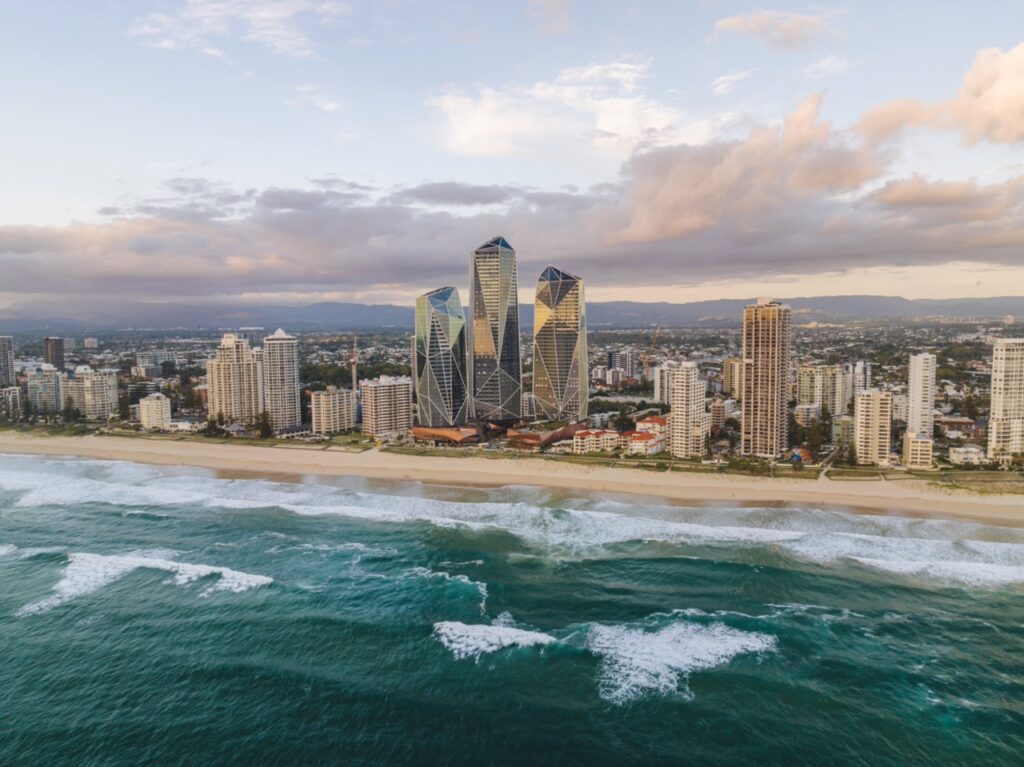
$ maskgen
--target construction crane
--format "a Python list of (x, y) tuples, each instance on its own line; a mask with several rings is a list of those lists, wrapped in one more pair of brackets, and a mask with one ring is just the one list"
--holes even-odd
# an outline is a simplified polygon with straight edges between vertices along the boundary
[(650, 359), (654, 350), (662, 329), (660, 325), (656, 327), (649, 345), (644, 353), (640, 358), (641, 364), (641, 371), (643, 378), (647, 378), (647, 371)]

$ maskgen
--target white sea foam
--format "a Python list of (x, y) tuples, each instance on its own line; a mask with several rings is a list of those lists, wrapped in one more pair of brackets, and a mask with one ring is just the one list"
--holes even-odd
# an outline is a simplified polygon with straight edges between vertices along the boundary
[(776, 639), (768, 634), (742, 631), (720, 623), (705, 625), (678, 621), (654, 631), (634, 627), (596, 624), (590, 626), (587, 637), (587, 648), (600, 658), (599, 689), (602, 697), (615, 704), (623, 704), (648, 694), (691, 696), (684, 683), (690, 673), (725, 665), (738, 655), (769, 652), (775, 649)]
[(472, 580), (468, 576), (460, 574), (453, 575), (444, 571), (434, 571), (424, 567), (415, 567), (406, 572), (408, 575), (425, 578), (436, 578), (465, 585), (474, 588), (480, 596), (480, 600), (479, 608), (482, 615), (486, 612), (486, 604), (488, 597), (488, 591), (486, 583)]
[(467, 624), (455, 621), (445, 621), (434, 624), (434, 635), (457, 659), (474, 658), (478, 659), (482, 654), (495, 652), (508, 647), (521, 647), (544, 646), (556, 641), (554, 637), (544, 633), (521, 629), (501, 624), (482, 625)]
[(175, 584), (184, 585), (212, 576), (218, 579), (201, 592), (202, 597), (217, 591), (241, 592), (273, 583), (273, 578), (234, 570), (228, 568), (179, 562), (164, 557), (169, 552), (159, 551), (143, 552), (134, 552), (124, 555), (101, 555), (89, 553), (72, 553), (68, 555), (68, 562), (61, 579), (53, 588), (53, 594), (48, 598), (24, 606), (18, 612), (19, 616), (47, 611), (81, 596), (92, 594), (139, 568), (160, 570), (171, 573)]
[(0, 556), (7, 556), (12, 554), (18, 550), (18, 547), (12, 544), (0, 544)]
[(683, 547), (702, 546), (756, 549), (774, 549), (796, 559), (831, 567), (850, 561), (898, 575), (957, 585), (1000, 585), (1021, 583), (1024, 566), (1024, 532), (957, 522), (848, 514), (811, 509), (709, 508), (677, 508), (646, 501), (642, 506), (609, 499), (565, 504), (570, 509), (537, 505), (555, 501), (550, 493), (514, 488), (484, 495), (486, 502), (464, 502), (404, 494), (365, 493), (322, 484), (291, 484), (252, 480), (225, 480), (203, 474), (186, 475), (114, 462), (54, 461), (16, 458), (0, 472), (0, 489), (16, 491), (15, 507), (101, 503), (126, 507), (277, 508), (301, 515), (333, 515), (389, 524), (428, 524), (438, 527), (484, 532), (503, 531), (556, 558), (607, 557), (608, 547), (635, 542), (655, 542)]

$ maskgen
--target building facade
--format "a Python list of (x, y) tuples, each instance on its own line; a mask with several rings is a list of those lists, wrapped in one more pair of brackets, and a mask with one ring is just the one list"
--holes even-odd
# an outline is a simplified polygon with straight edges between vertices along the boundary
[(40, 367), (26, 371), (26, 379), (27, 397), (34, 412), (41, 415), (53, 415), (61, 412), (64, 408), (65, 400), (63, 384), (64, 378), (53, 365), (43, 363)]
[(356, 424), (356, 404), (354, 394), (349, 389), (340, 389), (334, 386), (328, 386), (326, 390), (313, 392), (311, 398), (312, 431), (316, 434), (327, 435), (348, 431), (354, 429)]
[(66, 399), (70, 399), (74, 407), (87, 421), (106, 421), (118, 414), (118, 370), (95, 370), (88, 366), (77, 366), (72, 377), (65, 376), (63, 394)]
[(0, 388), (14, 386), (16, 382), (15, 368), (14, 363), (14, 341), (12, 336), (0, 336)]
[(920, 438), (932, 439), (934, 431), (934, 415), (936, 384), (936, 358), (934, 354), (922, 353), (910, 356), (908, 371), (908, 406), (906, 422), (908, 431), (917, 433)]
[(467, 341), (470, 349), (467, 359), (473, 417), (478, 421), (508, 425), (520, 420), (522, 411), (522, 389), (516, 253), (503, 237), (495, 237), (473, 252), (470, 258), (470, 321)]
[(262, 350), (262, 363), (264, 410), (268, 415), (271, 426), (276, 433), (301, 427), (301, 391), (299, 379), (299, 367), (298, 340), (279, 328), (275, 333), (264, 338)]
[(833, 416), (847, 414), (850, 398), (847, 373), (842, 365), (802, 365), (798, 368), (797, 383), (797, 405), (816, 405), (822, 413), (826, 410)]
[(44, 363), (51, 365), (59, 371), (63, 371), (65, 366), (65, 348), (64, 339), (59, 337), (46, 337), (44, 340)]
[(789, 307), (770, 299), (759, 299), (757, 304), (747, 306), (744, 310), (742, 335), (743, 355), (743, 383), (741, 436), (740, 451), (741, 455), (774, 458), (782, 454), (788, 446), (788, 391), (791, 351), (791, 311)]
[(364, 433), (379, 439), (393, 438), (407, 433), (412, 426), (412, 396), (413, 386), (412, 379), (408, 377), (398, 377), (383, 376), (374, 380), (360, 382), (362, 402), (362, 429)]
[(262, 369), (262, 350), (251, 348), (248, 342), (232, 333), (224, 335), (214, 358), (207, 362), (208, 410), (210, 419), (219, 419), (222, 415), (225, 422), (246, 425), (253, 424), (264, 410), (263, 374)]
[(932, 468), (934, 443), (932, 438), (911, 431), (907, 431), (904, 436), (902, 461), (906, 467), (914, 469), (928, 469)]
[(541, 274), (536, 289), (534, 321), (533, 390), (536, 415), (553, 421), (580, 421), (588, 416), (589, 377), (584, 287), (581, 279), (570, 273), (549, 265)]
[(743, 391), (743, 368), (744, 370), (743, 358), (739, 357), (727, 358), (722, 361), (722, 393), (727, 396), (738, 398), (742, 397)]
[(0, 387), (0, 415), (4, 416), (10, 420), (17, 420), (21, 418), (22, 414), (22, 407), (21, 390), (18, 386)]
[(160, 393), (153, 393), (139, 400), (139, 420), (143, 429), (152, 430), (166, 430), (170, 427), (171, 419), (171, 402), (166, 396)]
[(991, 387), (991, 401), (988, 432), (988, 457), (990, 461), (1008, 463), (1014, 455), (1024, 454), (1024, 338), (1016, 339), (996, 339), (993, 351)]
[(668, 361), (654, 369), (653, 377), (653, 401), (658, 403), (665, 404), (669, 404), (669, 392), (668, 379), (671, 371), (679, 368), (679, 362), (675, 361)]
[(707, 438), (710, 433), (711, 416), (706, 410), (706, 381), (701, 375), (697, 364), (693, 362), (684, 362), (670, 374), (668, 383), (671, 413), (669, 419), (669, 448), (672, 455), (681, 458), (701, 457), (705, 454)]
[(457, 289), (453, 287), (444, 287), (424, 294), (417, 299), (415, 318), (414, 361), (414, 375), (416, 382), (417, 419), (420, 426), (438, 428), (452, 427), (467, 423), (469, 406), (466, 351), (466, 324)]
[(889, 466), (890, 456), (892, 425), (892, 394), (875, 389), (863, 389), (855, 396), (854, 411), (854, 431), (853, 444), (856, 451), (857, 463), (863, 465)]

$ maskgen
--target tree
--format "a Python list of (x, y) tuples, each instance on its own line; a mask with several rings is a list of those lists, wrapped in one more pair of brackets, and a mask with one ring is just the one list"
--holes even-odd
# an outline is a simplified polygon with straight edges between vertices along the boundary
[(270, 438), (273, 434), (273, 429), (268, 411), (264, 411), (258, 416), (256, 424), (260, 438), (265, 439)]
[(635, 422), (628, 414), (626, 409), (622, 408), (614, 419), (615, 428), (620, 431), (630, 431), (635, 429)]
[(75, 408), (73, 400), (70, 396), (66, 398), (62, 415), (65, 422), (69, 423), (80, 420), (82, 413)]
[(119, 417), (124, 421), (130, 420), (131, 414), (131, 403), (129, 395), (121, 395), (118, 400), (119, 410)]
[(856, 466), (858, 463), (857, 454), (855, 445), (851, 442), (848, 448), (847, 455), (847, 463), (852, 466)]
[(226, 423), (226, 419), (223, 412), (218, 412), (216, 418), (217, 426), (223, 428)]

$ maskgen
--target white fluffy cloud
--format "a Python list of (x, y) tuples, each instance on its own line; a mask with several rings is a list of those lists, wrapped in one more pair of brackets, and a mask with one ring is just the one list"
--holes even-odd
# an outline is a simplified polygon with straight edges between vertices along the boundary
[(445, 147), (457, 153), (475, 156), (547, 155), (578, 147), (581, 141), (596, 151), (616, 157), (626, 157), (637, 145), (664, 145), (682, 141), (699, 142), (711, 138), (713, 126), (708, 121), (690, 120), (679, 110), (650, 96), (644, 91), (643, 83), (650, 73), (650, 62), (636, 57), (616, 61), (564, 69), (554, 79), (526, 85), (511, 85), (500, 88), (481, 87), (473, 91), (451, 88), (428, 99), (428, 105), (442, 118)]
[(983, 49), (977, 54), (972, 67), (965, 76), (960, 90), (956, 97), (943, 102), (931, 103), (910, 99), (892, 101), (871, 110), (860, 120), (859, 129), (870, 139), (877, 142), (895, 139), (907, 128), (930, 127), (958, 130), (968, 146), (984, 141), (998, 143), (1015, 143), (1024, 141), (1024, 42), (1007, 51), (994, 48)]

